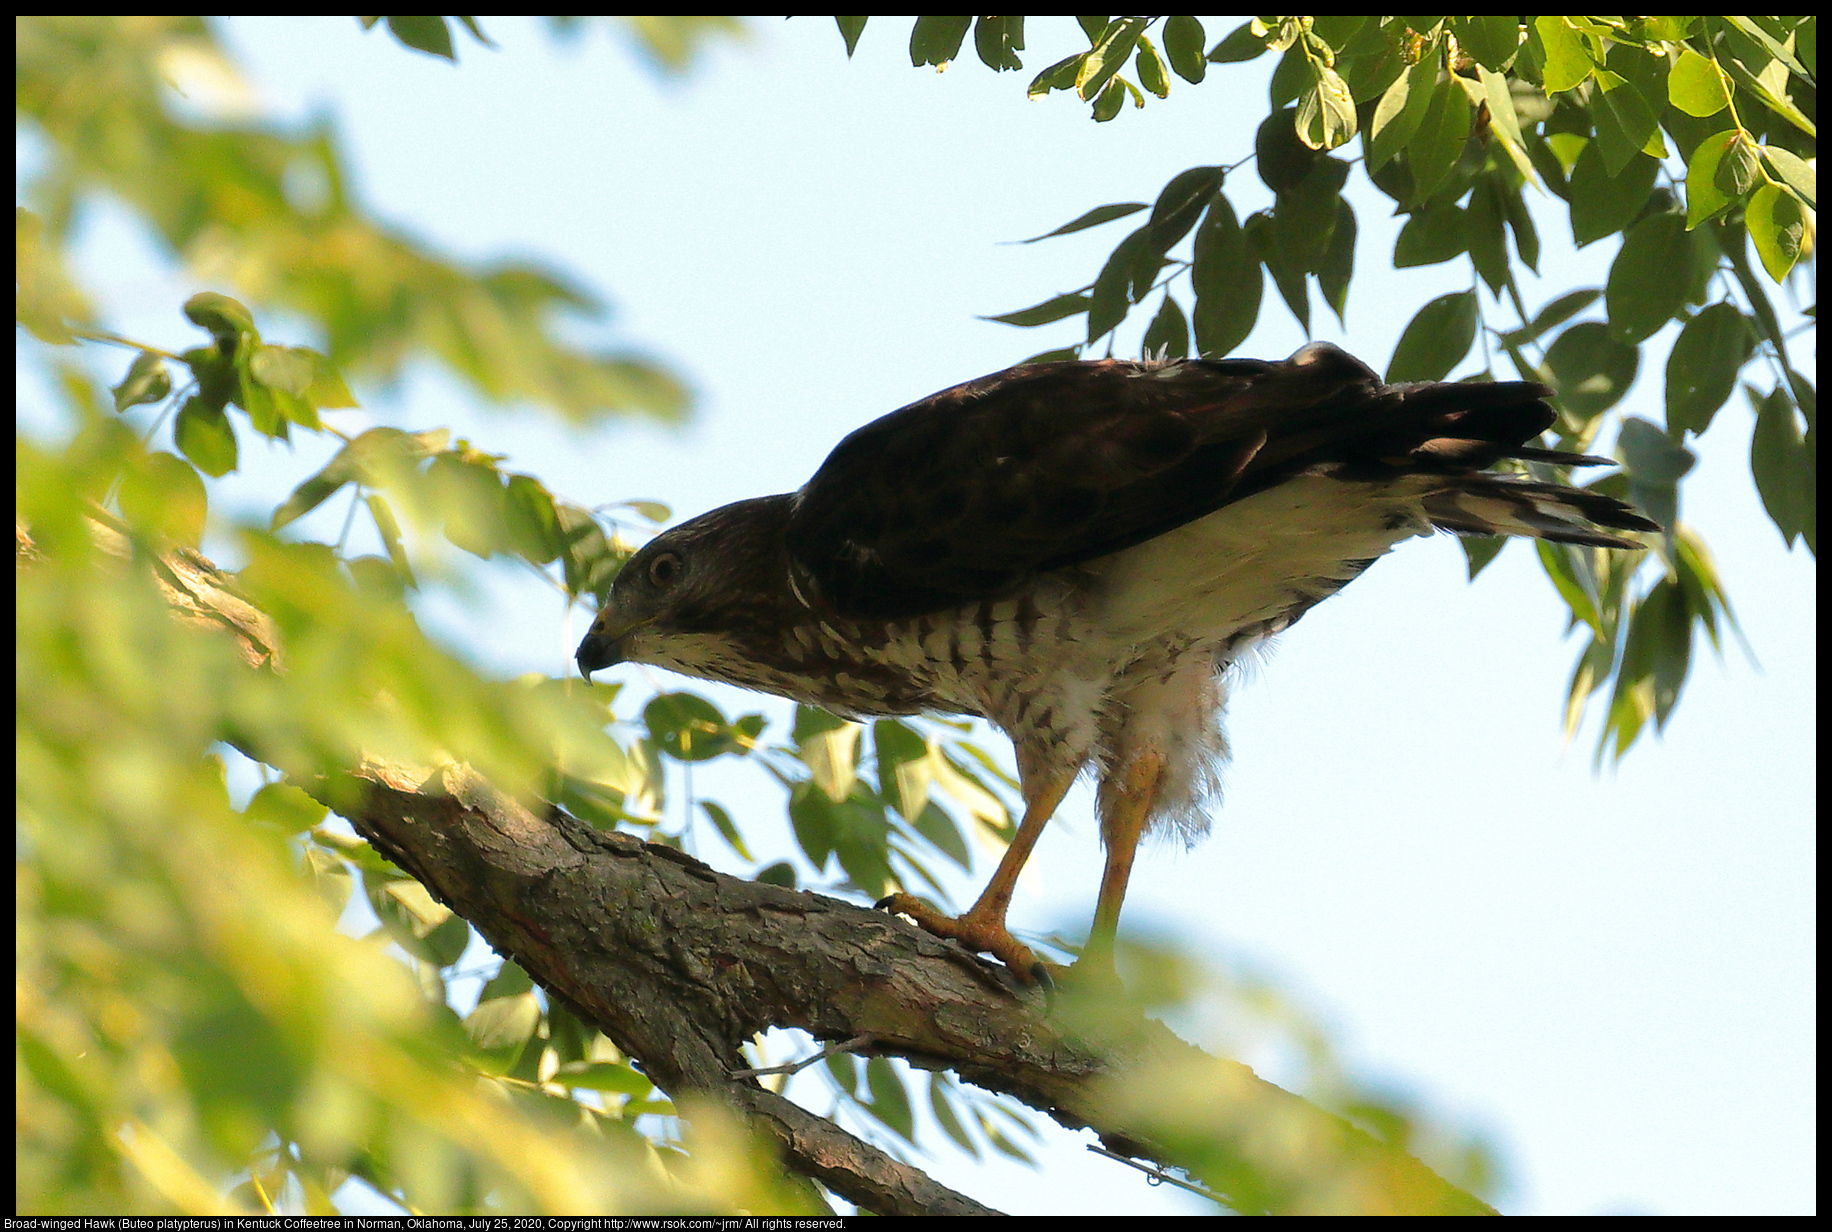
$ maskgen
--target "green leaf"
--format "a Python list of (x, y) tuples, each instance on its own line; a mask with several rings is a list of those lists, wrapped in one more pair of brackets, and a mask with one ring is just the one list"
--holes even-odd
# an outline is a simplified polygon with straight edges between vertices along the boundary
[(1461, 47), (1484, 68), (1500, 73), (1513, 59), (1524, 37), (1521, 26), (1515, 17), (1507, 15), (1451, 17), (1450, 26)]
[(855, 53), (858, 42), (869, 19), (867, 14), (857, 16), (836, 16), (835, 21), (845, 43), (847, 56), (850, 60)]
[(740, 748), (724, 715), (713, 703), (695, 694), (684, 692), (660, 694), (647, 704), (642, 715), (650, 737), (666, 754), (685, 762), (705, 761)]
[(112, 389), (116, 413), (125, 411), (133, 406), (161, 401), (171, 392), (171, 380), (162, 357), (151, 352), (142, 351), (134, 358), (124, 379)]
[(1187, 357), (1189, 351), (1190, 331), (1188, 322), (1180, 306), (1167, 290), (1160, 309), (1147, 329), (1141, 345), (1141, 357), (1147, 359), (1181, 359)]
[(1254, 22), (1250, 21), (1237, 27), (1210, 49), (1206, 58), (1212, 63), (1232, 63), (1249, 61), (1258, 57), (1268, 49), (1265, 39), (1254, 30)]
[(1521, 265), (1539, 274), (1539, 227), (1533, 226), (1533, 214), (1527, 209), (1519, 187), (1511, 187), (1502, 197), (1502, 213), (1508, 214), (1508, 227), (1513, 230), (1513, 250), (1521, 256)]
[(1341, 323), (1345, 323), (1346, 298), (1352, 275), (1358, 226), (1353, 209), (1346, 198), (1338, 198), (1337, 216), (1331, 232), (1329, 245), (1316, 271), (1320, 291)]
[(1039, 304), (1010, 313), (980, 318), (1027, 328), (1051, 323), (1087, 311), (1091, 303), (1090, 296), (1082, 293), (1069, 293), (1056, 296)]
[(481, 1055), (477, 1060), (485, 1072), (500, 1076), (511, 1071), (536, 1033), (541, 1017), (541, 1008), (532, 991), (481, 1000), (464, 1021), (464, 1028)]
[(858, 784), (849, 800), (830, 806), (834, 828), (833, 851), (853, 888), (874, 900), (882, 897), (892, 883), (889, 840), (891, 828), (882, 803), (862, 784)]
[(1171, 67), (1180, 77), (1193, 84), (1200, 83), (1206, 75), (1206, 62), (1204, 52), (1205, 33), (1199, 20), (1195, 16), (1174, 15), (1167, 18), (1162, 34), (1165, 53)]
[(1612, 338), (1608, 325), (1598, 322), (1581, 322), (1565, 329), (1546, 351), (1542, 372), (1562, 409), (1581, 426), (1617, 403), (1627, 393), (1638, 371), (1639, 349)]
[(1683, 216), (1673, 211), (1649, 214), (1631, 227), (1612, 265), (1606, 287), (1606, 303), (1611, 334), (1620, 341), (1634, 344), (1646, 340), (1682, 309), (1687, 294), (1687, 280), (1675, 274), (1691, 267), (1691, 253)]
[(305, 392), (305, 397), (313, 407), (321, 409), (350, 408), (359, 405), (350, 392), (342, 377), (327, 357), (309, 348), (293, 347), (291, 351), (310, 360), (313, 366), (313, 375)]
[(1659, 165), (1658, 161), (1643, 154), (1633, 158), (1620, 174), (1612, 176), (1605, 165), (1596, 143), (1591, 141), (1580, 153), (1573, 167), (1567, 187), (1571, 208), (1571, 222), (1574, 241), (1581, 247), (1619, 231), (1634, 221), (1646, 208)]
[(755, 860), (744, 843), (742, 835), (728, 812), (723, 806), (711, 801), (700, 801), (700, 807), (715, 827), (722, 838), (739, 857), (747, 861)]
[(1024, 49), (1024, 17), (1020, 15), (1007, 16), (980, 16), (975, 19), (974, 34), (976, 52), (983, 63), (995, 71), (1014, 71), (1022, 69), (1022, 61), (1016, 53)]
[(1542, 81), (1547, 94), (1555, 94), (1575, 88), (1589, 78), (1596, 65), (1586, 41), (1570, 24), (1565, 17), (1553, 15), (1534, 18), (1534, 27), (1543, 50)]
[(1636, 416), (1625, 416), (1615, 450), (1629, 478), (1632, 502), (1663, 527), (1677, 526), (1679, 520), (1677, 482), (1696, 465), (1696, 455), (1651, 423)]
[(1595, 124), (1598, 146), (1606, 168), (1612, 177), (1619, 174), (1637, 154), (1642, 152), (1657, 129), (1656, 117), (1641, 94), (1623, 77), (1607, 70), (1597, 70), (1598, 91), (1593, 97), (1591, 112)]
[(1299, 188), (1322, 155), (1304, 143), (1295, 131), (1295, 109), (1284, 108), (1270, 114), (1260, 125), (1255, 134), (1255, 168), (1262, 181), (1276, 193), (1286, 193)]
[(380, 493), (370, 493), (365, 502), (390, 559), (402, 580), (409, 586), (414, 585), (414, 575), (402, 542), (399, 524), (385, 498)]
[(798, 886), (794, 867), (786, 861), (778, 861), (759, 871), (755, 879), (761, 883), (774, 885), (793, 890)]
[(1761, 167), (1756, 145), (1745, 133), (1738, 131), (1722, 155), (1713, 174), (1713, 182), (1719, 191), (1731, 198), (1740, 198), (1752, 190), (1761, 171)]
[(1409, 215), (1395, 243), (1393, 262), (1394, 268), (1409, 268), (1450, 261), (1467, 251), (1466, 228), (1467, 212), (1455, 203), (1446, 203)]
[(1075, 84), (1077, 75), (1086, 53), (1079, 53), (1063, 59), (1043, 70), (1034, 78), (1027, 89), (1027, 97), (1033, 100), (1042, 97), (1055, 90), (1072, 89)]
[(1458, 544), (1465, 553), (1469, 580), (1473, 581), (1504, 549), (1508, 541), (1508, 536), (1498, 535), (1481, 536), (1458, 536)]
[[(1304, 270), (1293, 263), (1280, 245), (1273, 219), (1266, 211), (1258, 211), (1247, 219), (1242, 231), (1253, 255), (1270, 273), (1282, 298), (1306, 334), (1310, 332), (1308, 285)], [(1200, 300), (1198, 306), (1198, 323), (1201, 317)]]
[(1762, 154), (1786, 186), (1798, 194), (1809, 207), (1816, 207), (1816, 171), (1814, 167), (1790, 151), (1774, 145), (1762, 146)]
[(638, 1100), (646, 1100), (654, 1089), (653, 1084), (643, 1075), (635, 1070), (626, 1062), (580, 1060), (567, 1062), (558, 1066), (552, 1077), (553, 1082), (572, 1089), (600, 1091), (626, 1095)]
[(1329, 247), (1343, 187), (1348, 175), (1348, 165), (1340, 159), (1324, 157), (1315, 160), (1308, 172), (1296, 187), (1278, 194), (1273, 213), (1274, 233), (1282, 260), (1295, 270), (1310, 272), (1317, 269)]
[(449, 966), (461, 956), (468, 943), (468, 926), (448, 908), (434, 900), (422, 884), (399, 874), (374, 873), (364, 870), (365, 895), (371, 907), (393, 941), (411, 955), (439, 967)]
[(123, 470), (117, 497), (124, 518), (143, 530), (166, 537), (179, 544), (194, 548), (200, 543), (207, 513), (207, 494), (197, 470), (189, 463), (174, 454), (160, 451), (141, 456)]
[(239, 455), (237, 442), (233, 427), (223, 407), (208, 402), (199, 394), (187, 398), (176, 419), (174, 426), (174, 440), (181, 453), (205, 474), (218, 478), (236, 469)]
[(1800, 202), (1788, 188), (1769, 183), (1756, 190), (1745, 207), (1745, 221), (1749, 235), (1767, 272), (1778, 283), (1784, 280), (1800, 257), (1806, 232), (1805, 212)]
[(1430, 110), (1437, 87), (1439, 64), (1436, 55), (1428, 55), (1388, 86), (1377, 105), (1367, 139), (1369, 170), (1377, 170), (1409, 145)]
[(953, 1106), (953, 1097), (946, 1074), (931, 1073), (929, 1077), (930, 1106), (936, 1121), (946, 1135), (963, 1151), (976, 1160), (980, 1158), (979, 1147), (965, 1129)]
[(1295, 118), (1295, 128), (1301, 140), (1313, 149), (1325, 150), (1334, 149), (1352, 139), (1357, 131), (1357, 118), (1354, 99), (1345, 81), (1331, 68), (1318, 64), (1312, 67), (1312, 85), (1303, 93)]
[(1700, 436), (1735, 388), (1737, 376), (1753, 349), (1756, 335), (1747, 319), (1733, 303), (1721, 302), (1707, 306), (1687, 323), (1668, 356), (1665, 387), (1667, 431), (1676, 437), (1687, 431)]
[(871, 1102), (865, 1105), (872, 1115), (888, 1128), (906, 1140), (911, 1140), (913, 1132), (913, 1111), (903, 1082), (888, 1058), (873, 1056), (866, 1060), (866, 1084), (872, 1096)]
[(1686, 174), (1687, 228), (1692, 229), (1718, 214), (1734, 203), (1734, 195), (1727, 192), (1721, 185), (1718, 172), (1724, 157), (1742, 143), (1742, 135), (1739, 130), (1731, 129), (1705, 138), (1693, 150)]
[(933, 777), (930, 749), (924, 737), (906, 723), (895, 719), (880, 719), (873, 724), (874, 747), (879, 779), (879, 795), (907, 820), (915, 820), (928, 805), (928, 790)]
[(919, 16), (913, 26), (909, 49), (912, 66), (932, 65), (941, 66), (955, 59), (972, 21), (971, 16), (950, 16)]
[(1141, 257), (1150, 243), (1150, 224), (1136, 230), (1119, 243), (1110, 255), (1094, 285), (1088, 306), (1088, 341), (1092, 342), (1116, 327), (1127, 316), (1136, 271)]
[(404, 45), (410, 48), (455, 62), (455, 52), (449, 30), (442, 15), (390, 15), (385, 18), (391, 34)]
[(1250, 248), (1228, 199), (1217, 193), (1195, 237), (1192, 283), (1196, 298), (1193, 317), (1196, 351), (1205, 358), (1218, 359), (1230, 354), (1250, 333), (1258, 317), (1263, 290), (1260, 262)]
[(1674, 106), (1689, 115), (1702, 118), (1717, 114), (1730, 104), (1729, 83), (1723, 72), (1714, 61), (1688, 46), (1682, 48), (1670, 71), (1668, 79), (1668, 96)]
[(293, 348), (263, 344), (255, 348), (250, 359), (250, 373), (264, 384), (300, 398), (304, 397), (315, 374), (315, 368), (309, 355), (296, 354)]
[(250, 821), (271, 826), (287, 835), (302, 833), (319, 824), (328, 814), (328, 808), (291, 783), (268, 783), (256, 792), (249, 802), (245, 813)]
[(1535, 341), (1551, 330), (1586, 309), (1602, 295), (1601, 289), (1586, 288), (1568, 293), (1554, 300), (1539, 312), (1527, 326), (1504, 335), (1504, 341), (1510, 345), (1523, 345)]
[(435, 457), (426, 475), (427, 485), (433, 494), (436, 509), (443, 519), (443, 533), (448, 541), (465, 551), (484, 559), (509, 546), (507, 540), (506, 495), (501, 474), (492, 465), (467, 459), (456, 452), (446, 452)]
[[(1107, 88), (1132, 55), (1141, 37), (1150, 24), (1150, 19), (1143, 17), (1127, 17), (1110, 23), (1098, 41), (1084, 57), (1076, 78), (1076, 91), (1085, 102), (1106, 94)], [(1117, 113), (1119, 103), (1114, 103), (1112, 112)], [(1096, 118), (1102, 118), (1097, 105)]]
[[(850, 795), (855, 778), (861, 725), (836, 719), (803, 706), (798, 712), (795, 734), (799, 757), (809, 769), (813, 782), (830, 801), (837, 803)], [(803, 714), (820, 715), (833, 720), (834, 726), (816, 728), (811, 721), (804, 731)]]
[(818, 873), (824, 871), (833, 851), (839, 826), (836, 813), (837, 803), (812, 784), (798, 784), (791, 794), (788, 810), (797, 844)]
[(1159, 194), (1148, 223), (1152, 245), (1160, 252), (1166, 251), (1188, 233), (1223, 183), (1224, 168), (1216, 166), (1203, 166), (1188, 169), (1173, 177)]
[(1110, 81), (1095, 100), (1091, 112), (1092, 118), (1097, 122), (1107, 122), (1114, 118), (1119, 112), (1126, 98), (1126, 84), (1123, 79), (1117, 77)]
[(258, 341), (251, 312), (245, 305), (227, 296), (212, 292), (201, 292), (190, 297), (182, 309), (186, 318), (209, 332), (225, 355), (233, 355), (240, 339), (244, 334), (251, 335)]
[(1138, 41), (1138, 47), (1134, 62), (1135, 70), (1141, 86), (1160, 98), (1167, 98), (1170, 87), (1168, 69), (1147, 35), (1141, 35)]
[(1462, 88), (1453, 82), (1444, 82), (1433, 90), (1429, 106), (1418, 130), (1406, 147), (1415, 185), (1415, 201), (1427, 201), (1443, 185), (1460, 158), (1471, 129), (1473, 113), (1468, 97)]
[[(912, 823), (914, 829), (965, 871), (971, 868), (971, 859), (965, 840), (953, 818), (932, 799)], [(931, 762), (931, 768), (940, 760), (938, 756)]]
[(540, 482), (527, 475), (510, 475), (504, 497), (505, 541), (509, 550), (537, 565), (545, 565), (557, 560), (565, 544), (553, 498)]
[(1478, 315), (1476, 292), (1466, 291), (1439, 296), (1422, 307), (1406, 328), (1396, 347), (1385, 378), (1390, 383), (1426, 380), (1443, 380), (1469, 352), (1474, 340)]
[(1492, 133), (1499, 139), (1505, 152), (1519, 171), (1522, 179), (1537, 184), (1538, 178), (1526, 149), (1508, 78), (1501, 73), (1482, 67), (1479, 72), (1488, 109)]
[(265, 388), (272, 398), (275, 410), (287, 420), (315, 430), (321, 426), (307, 395), (318, 372), (315, 354), (303, 349), (262, 344), (248, 351), (247, 371), (249, 378)]
[(1088, 211), (1074, 220), (1050, 232), (1022, 241), (1027, 244), (1097, 226), (1148, 208), (1145, 204), (1133, 202), (1105, 205)]
[(1764, 397), (1746, 387), (1746, 392), (1758, 414), (1751, 444), (1751, 472), (1766, 511), (1790, 548), (1797, 536), (1805, 535), (1810, 550), (1816, 548), (1816, 466), (1812, 451), (1804, 442), (1793, 403), (1781, 385)]
[(1465, 232), (1472, 263), (1493, 294), (1499, 296), (1512, 278), (1512, 269), (1507, 255), (1504, 216), (1500, 195), (1503, 191), (1497, 174), (1483, 174), (1475, 185), (1465, 216)]

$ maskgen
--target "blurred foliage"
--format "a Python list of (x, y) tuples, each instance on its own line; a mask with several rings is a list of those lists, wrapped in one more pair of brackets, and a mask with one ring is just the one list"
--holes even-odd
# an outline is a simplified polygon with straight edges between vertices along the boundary
[(35, 216), (19, 256), (35, 260), (20, 282), (19, 320), (46, 342), (63, 342), (93, 325), (86, 301), (57, 260), (87, 198), (105, 194), (143, 220), (153, 237), (204, 281), (227, 283), (257, 303), (292, 313), (321, 331), (329, 359), (341, 371), (359, 379), (393, 379), (410, 357), (433, 356), (482, 398), (494, 402), (533, 402), (581, 423), (619, 412), (679, 418), (687, 400), (678, 380), (651, 362), (623, 352), (583, 350), (560, 336), (557, 316), (604, 314), (597, 298), (552, 272), (525, 263), (468, 264), (437, 253), (373, 217), (349, 188), (348, 156), (328, 122), (293, 132), (274, 124), (225, 120), (202, 124), (177, 118), (173, 80), (244, 98), (251, 93), (202, 17), (61, 17), (23, 18), (16, 26), (16, 110), (21, 129), (45, 141), (48, 163), (21, 190)]
[[(1503, 355), (1519, 377), (1548, 385), (1560, 414), (1553, 447), (1588, 452), (1640, 369), (1642, 347), (1677, 323), (1665, 366), (1665, 427), (1621, 415), (1615, 453), (1625, 469), (1590, 486), (1633, 501), (1668, 528), (1644, 563), (1583, 546), (1536, 544), (1575, 627), (1591, 635), (1570, 680), (1567, 726), (1574, 733), (1592, 698), (1606, 697), (1597, 754), (1622, 757), (1649, 725), (1664, 727), (1689, 673), (1694, 637), (1735, 621), (1705, 542), (1680, 521), (1681, 481), (1695, 461), (1686, 441), (1706, 432), (1741, 381), (1751, 410), (1750, 476), (1779, 534), (1816, 552), (1816, 388), (1796, 363), (1769, 288), (1782, 283), (1810, 302), (1816, 207), (1816, 16), (1321, 16), (1257, 17), (1212, 43), (1197, 17), (1076, 16), (1089, 47), (1036, 73), (1029, 97), (1072, 91), (1103, 122), (1169, 93), (1173, 75), (1194, 86), (1215, 66), (1278, 56), (1252, 154), (1229, 166), (1195, 166), (1171, 178), (1154, 201), (1100, 205), (1030, 243), (1151, 212), (1118, 244), (1091, 283), (992, 319), (1028, 329), (1085, 317), (1084, 338), (1033, 357), (1036, 361), (1113, 353), (1117, 329), (1137, 308), (1150, 315), (1141, 346), (1150, 355), (1222, 357), (1234, 351), (1258, 321), (1267, 280), (1308, 335), (1313, 289), (1340, 320), (1353, 282), (1358, 221), (1344, 190), (1354, 160), (1405, 219), (1391, 259), (1394, 269), (1469, 260), (1470, 287), (1423, 304), (1402, 334), (1386, 371), (1388, 381), (1443, 380), (1481, 350), (1466, 379), (1489, 379)], [(1621, 237), (1602, 287), (1573, 288), (1532, 312), (1519, 288), (1523, 270), (1537, 273), (1541, 244), (1527, 192), (1565, 205), (1575, 245)], [(1021, 71), (1025, 17), (917, 17), (908, 44), (912, 65), (943, 65), (972, 51), (992, 71)], [(1273, 204), (1246, 214), (1236, 174), (1250, 161)], [(1507, 541), (1465, 540), (1473, 578)], [(866, 30), (866, 17), (837, 18), (849, 56)], [(1360, 137), (1358, 161), (1336, 154)]]
[[(171, 550), (158, 500), (114, 523), (94, 501), (146, 456), (136, 434), (72, 374), (65, 388), (80, 423), (70, 446), (53, 452), (21, 440), (17, 492), (22, 526), (30, 526), (17, 585), (16, 1209), (36, 1213), (333, 1211), (338, 1188), (355, 1177), (414, 1211), (570, 1212), (585, 1210), (807, 1209), (733, 1132), (702, 1116), (701, 1132), (726, 1135), (721, 1169), (698, 1167), (631, 1130), (635, 1116), (664, 1110), (606, 1042), (556, 1014), (528, 1014), (527, 983), (506, 968), (463, 1024), (447, 1007), (439, 973), (463, 952), (469, 931), (360, 841), (327, 827), (325, 806), (278, 778), (237, 810), (217, 751), (227, 739), (302, 783), (342, 776), (330, 795), (357, 790), (347, 771), (366, 756), (433, 760), (458, 748), (510, 784), (529, 781), (559, 745), (606, 744), (588, 700), (477, 678), (420, 635), (397, 598), (372, 593), (329, 550), (246, 532), (251, 563), (234, 581), (283, 634), (284, 671), (251, 663), (224, 629), (175, 620), (155, 553)], [(384, 924), (371, 940), (346, 937), (335, 926), (358, 885)], [(423, 980), (380, 948), (388, 939), (407, 951)], [(523, 1017), (508, 1023), (499, 1006), (516, 991)], [(600, 1093), (587, 1105), (568, 1098), (571, 1082)]]

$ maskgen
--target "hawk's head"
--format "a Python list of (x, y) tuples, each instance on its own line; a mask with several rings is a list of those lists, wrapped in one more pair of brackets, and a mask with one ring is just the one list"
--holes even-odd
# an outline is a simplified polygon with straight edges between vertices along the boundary
[(703, 674), (702, 659), (742, 640), (747, 630), (769, 625), (776, 606), (795, 602), (787, 587), (787, 558), (782, 544), (792, 496), (780, 495), (737, 502), (696, 517), (656, 537), (630, 558), (615, 580), (607, 600), (578, 649), (576, 660), (583, 675), (623, 662), (640, 662)]

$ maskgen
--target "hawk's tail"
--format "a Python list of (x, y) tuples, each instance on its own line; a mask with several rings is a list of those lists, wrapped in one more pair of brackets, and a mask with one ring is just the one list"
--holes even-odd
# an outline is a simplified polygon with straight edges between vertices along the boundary
[[(1654, 532), (1662, 528), (1620, 500), (1589, 490), (1495, 474), (1477, 474), (1462, 477), (1423, 498), (1424, 510), (1434, 527), (1462, 534), (1527, 536), (1563, 543), (1610, 548), (1639, 549), (1643, 544), (1607, 530)], [(1535, 449), (1538, 460), (1570, 464), (1594, 464), (1605, 460)]]

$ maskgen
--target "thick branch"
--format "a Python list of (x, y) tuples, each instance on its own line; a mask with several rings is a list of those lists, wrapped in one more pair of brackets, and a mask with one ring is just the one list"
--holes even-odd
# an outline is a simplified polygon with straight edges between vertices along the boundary
[[(1074, 1128), (1092, 1127), (1112, 1149), (1191, 1171), (1241, 1210), (1292, 1213), (1494, 1213), (1408, 1156), (1231, 1062), (1208, 1057), (1151, 1020), (1093, 1024), (1010, 979), (1007, 973), (886, 914), (834, 899), (722, 875), (672, 849), (593, 829), (554, 808), (537, 816), (458, 765), (434, 773), (371, 765), (354, 771), (366, 789), (356, 808), (340, 789), (335, 805), (382, 851), (415, 876), (549, 991), (606, 1033), (670, 1096), (706, 1094), (726, 1102), (777, 1143), (787, 1164), (862, 1207), (887, 1214), (994, 1213), (734, 1072), (744, 1067), (739, 1045), (770, 1026), (799, 1027), (822, 1040), (872, 1039), (871, 1051), (954, 1072), (985, 1089), (1006, 1093)], [(271, 620), (240, 596), (232, 580), (194, 551), (161, 555), (156, 573), (180, 617), (228, 632), (251, 670), (273, 670), (281, 657)], [(129, 555), (120, 532), (98, 517), (96, 539), (117, 557)], [(20, 565), (30, 566), (34, 545), (20, 526)]]
[[(1073, 1128), (1092, 1127), (1111, 1148), (1191, 1171), (1246, 1209), (1308, 1212), (1482, 1213), (1490, 1209), (1437, 1177), (1416, 1160), (1229, 1061), (1207, 1057), (1153, 1021), (1102, 1025), (1095, 1043), (1085, 1021), (1057, 1011), (1042, 993), (1016, 985), (1006, 972), (889, 915), (819, 895), (726, 876), (670, 848), (595, 830), (555, 809), (541, 817), (495, 792), (470, 772), (454, 766), (444, 772), (444, 798), (415, 786), (419, 776), (370, 772), (370, 798), (351, 820), (381, 849), (640, 1063), (670, 1094), (707, 1093), (741, 1107), (780, 1143), (793, 1165), (853, 1202), (886, 1213), (941, 1213), (960, 1201), (911, 1168), (885, 1173), (882, 1157), (860, 1169), (862, 1143), (731, 1073), (744, 1066), (738, 1045), (768, 1027), (798, 1027), (826, 1041), (871, 1036), (871, 1051), (954, 1072), (979, 1086), (1011, 1095)], [(1148, 1089), (1172, 1074), (1178, 1106), (1155, 1106), (1127, 1087)]]

